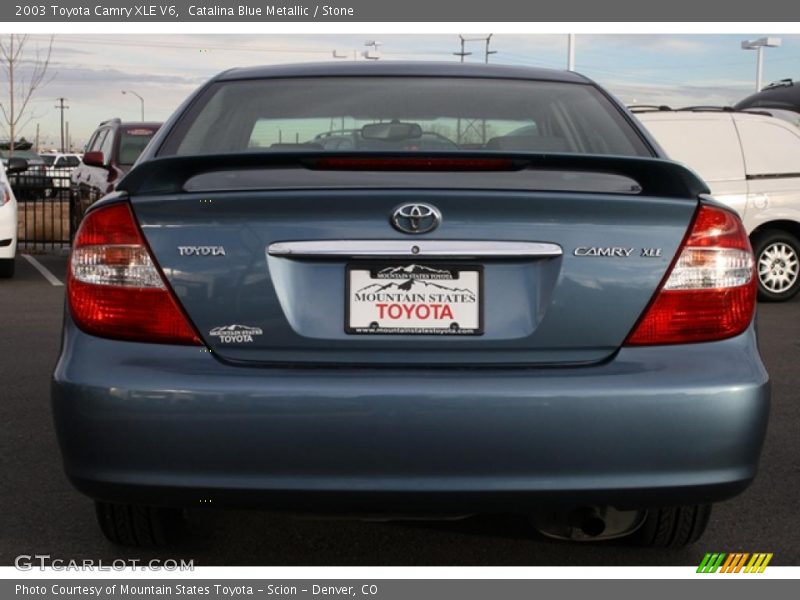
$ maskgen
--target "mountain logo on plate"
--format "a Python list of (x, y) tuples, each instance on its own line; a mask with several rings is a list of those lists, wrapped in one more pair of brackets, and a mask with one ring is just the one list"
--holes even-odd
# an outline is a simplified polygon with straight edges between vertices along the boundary
[(228, 344), (231, 343), (251, 343), (254, 341), (253, 336), (258, 336), (264, 334), (261, 328), (237, 324), (215, 327), (209, 333), (210, 336), (219, 338), (220, 343)]
[(376, 272), (374, 278), (380, 280), (388, 280), (387, 283), (372, 283), (355, 290), (355, 300), (411, 301), (415, 302), (436, 301), (441, 302), (451, 298), (457, 298), (461, 301), (472, 303), (476, 301), (474, 292), (466, 288), (440, 283), (442, 281), (455, 281), (455, 274), (449, 270), (436, 269), (419, 265), (413, 265), (385, 268)]

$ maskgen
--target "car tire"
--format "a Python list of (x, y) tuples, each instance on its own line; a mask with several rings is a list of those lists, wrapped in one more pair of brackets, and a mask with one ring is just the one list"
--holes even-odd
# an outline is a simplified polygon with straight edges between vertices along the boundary
[(0, 278), (13, 278), (15, 271), (15, 261), (12, 257), (11, 259), (0, 259)]
[(758, 282), (758, 296), (761, 301), (782, 302), (793, 298), (800, 290), (800, 242), (797, 237), (783, 230), (767, 230), (753, 236), (753, 246), (756, 262), (756, 270)]
[(108, 540), (117, 545), (133, 547), (159, 548), (168, 546), (174, 543), (179, 539), (185, 528), (185, 517), (182, 511), (178, 509), (121, 504), (100, 501), (96, 501), (95, 506), (97, 519), (103, 533)]
[(711, 505), (693, 505), (689, 506), (673, 507), (651, 509), (640, 528), (633, 534), (631, 540), (638, 546), (658, 548), (677, 548), (693, 544), (702, 536), (709, 522), (711, 511)]

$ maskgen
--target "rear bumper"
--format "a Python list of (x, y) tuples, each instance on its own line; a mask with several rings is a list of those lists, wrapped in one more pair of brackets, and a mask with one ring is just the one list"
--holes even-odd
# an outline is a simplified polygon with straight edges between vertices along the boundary
[(769, 399), (769, 379), (758, 357), (753, 330), (725, 342), (676, 347), (626, 348), (605, 364), (588, 367), (537, 369), (308, 369), (233, 367), (198, 349), (103, 340), (78, 332), (68, 319), (63, 352), (54, 374), (52, 397), (56, 427), (68, 477), (85, 494), (105, 500), (181, 506), (256, 506), (321, 511), (511, 510), (539, 504), (610, 504), (623, 508), (719, 501), (742, 491), (754, 477), (767, 423)]

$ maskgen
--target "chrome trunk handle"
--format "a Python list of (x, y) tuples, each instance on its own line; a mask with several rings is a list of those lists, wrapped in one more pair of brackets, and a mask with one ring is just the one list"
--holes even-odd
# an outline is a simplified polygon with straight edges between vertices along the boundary
[(543, 242), (493, 241), (421, 240), (408, 241), (401, 240), (311, 240), (275, 242), (269, 245), (267, 252), (271, 256), (296, 257), (349, 257), (372, 258), (402, 257), (439, 258), (545, 258), (561, 256), (564, 252), (558, 244)]

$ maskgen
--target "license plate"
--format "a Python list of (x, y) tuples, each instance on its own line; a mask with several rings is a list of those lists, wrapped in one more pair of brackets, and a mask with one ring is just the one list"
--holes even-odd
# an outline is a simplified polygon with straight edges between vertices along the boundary
[(350, 334), (443, 335), (482, 335), (482, 266), (475, 266), (407, 263), (375, 264), (349, 264), (347, 270), (345, 330)]

